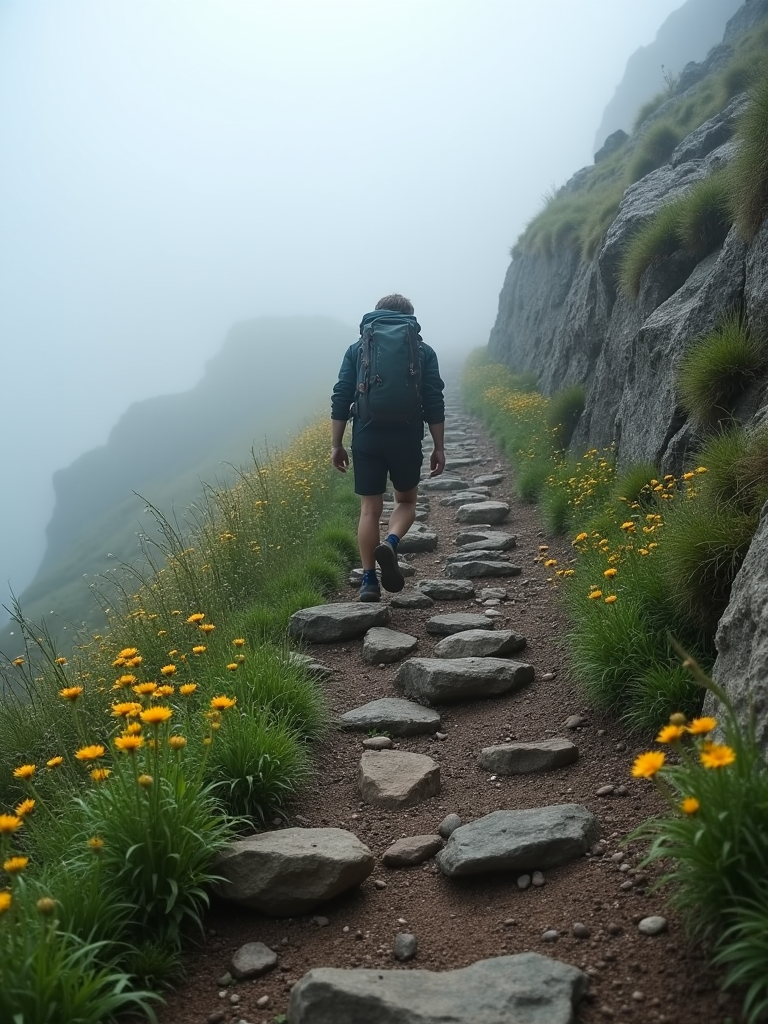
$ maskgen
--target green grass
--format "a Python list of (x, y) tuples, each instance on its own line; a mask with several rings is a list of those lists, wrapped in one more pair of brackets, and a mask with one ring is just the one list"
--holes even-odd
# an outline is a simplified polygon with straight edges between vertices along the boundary
[(630, 184), (638, 181), (643, 177), (667, 163), (674, 150), (685, 134), (684, 130), (677, 125), (671, 119), (657, 122), (652, 125), (643, 136), (631, 158), (628, 169), (629, 179)]
[(515, 475), (517, 493), (521, 500), (530, 504), (536, 502), (544, 487), (551, 468), (545, 461), (535, 461), (524, 467)]
[(557, 445), (563, 448), (568, 446), (585, 404), (585, 390), (583, 385), (575, 384), (559, 390), (551, 398), (546, 413), (546, 422), (553, 434)]
[(761, 76), (750, 92), (750, 104), (740, 119), (737, 131), (739, 146), (736, 156), (731, 166), (731, 184), (733, 211), (737, 226), (746, 239), (751, 239), (757, 233), (768, 214), (768, 71), (764, 61)]
[(630, 240), (621, 260), (618, 276), (619, 287), (625, 294), (634, 299), (638, 298), (643, 276), (648, 269), (659, 266), (682, 248), (683, 244), (680, 228), (677, 205), (672, 202), (661, 207), (651, 220), (641, 227)]
[(681, 404), (691, 419), (700, 425), (713, 425), (732, 416), (735, 404), (742, 394), (759, 379), (766, 365), (765, 343), (753, 332), (748, 329), (741, 315), (735, 313), (725, 317), (718, 328), (695, 344), (682, 359), (678, 368), (677, 383)]
[(642, 105), (637, 112), (633, 124), (633, 132), (637, 132), (647, 119), (661, 107), (670, 97), (667, 90), (662, 90), (656, 94)]
[(757, 427), (732, 426), (718, 432), (708, 439), (698, 456), (708, 472), (700, 478), (698, 486), (702, 500), (715, 506), (729, 504), (752, 516), (758, 516), (764, 504), (768, 499), (768, 425)]
[(651, 461), (631, 465), (616, 477), (611, 496), (617, 501), (629, 504), (639, 501), (647, 495), (650, 481), (658, 477), (658, 470)]
[(561, 487), (544, 487), (541, 503), (541, 513), (546, 531), (551, 534), (561, 536), (566, 534), (571, 526), (571, 516), (572, 510), (567, 492)]

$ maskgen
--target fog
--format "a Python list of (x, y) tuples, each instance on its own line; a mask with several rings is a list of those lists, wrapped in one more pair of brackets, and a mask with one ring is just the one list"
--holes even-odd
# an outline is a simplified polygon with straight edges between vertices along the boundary
[(512, 244), (548, 189), (591, 161), (595, 129), (632, 52), (651, 41), (662, 22), (683, 0), (518, 2), (509, 0), (0, 0), (0, 308), (3, 496), (0, 505), (0, 591), (24, 589), (37, 568), (53, 503), (51, 473), (105, 440), (123, 410), (139, 399), (191, 388), (235, 321), (263, 315), (323, 314), (353, 325), (385, 293), (398, 290), (412, 298), (426, 339), (442, 354), (486, 343)]

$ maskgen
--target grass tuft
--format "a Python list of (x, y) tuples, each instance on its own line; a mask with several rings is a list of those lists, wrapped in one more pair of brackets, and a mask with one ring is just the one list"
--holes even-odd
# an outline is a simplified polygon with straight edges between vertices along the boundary
[(568, 446), (585, 404), (585, 391), (583, 385), (575, 384), (561, 390), (553, 395), (547, 408), (546, 421), (548, 425), (553, 432), (558, 445), (564, 448)]
[(620, 289), (631, 298), (638, 299), (642, 278), (646, 271), (653, 266), (658, 266), (682, 248), (683, 242), (676, 203), (668, 203), (660, 208), (653, 218), (636, 232), (628, 244), (620, 263), (618, 281)]
[(723, 243), (733, 220), (730, 210), (730, 178), (726, 169), (715, 173), (692, 187), (677, 203), (680, 237), (686, 250), (699, 261), (717, 249)]
[(666, 90), (662, 90), (644, 103), (638, 110), (633, 123), (633, 132), (637, 132), (649, 117), (654, 113), (669, 99), (669, 95)]
[(668, 162), (674, 150), (686, 133), (676, 124), (670, 120), (662, 120), (652, 125), (640, 141), (630, 162), (629, 169), (629, 175), (630, 183), (634, 183)]
[(735, 158), (731, 165), (733, 210), (738, 228), (745, 238), (750, 239), (758, 232), (768, 214), (768, 70), (764, 61), (761, 76), (751, 90), (751, 101), (740, 119), (736, 134), (740, 144)]

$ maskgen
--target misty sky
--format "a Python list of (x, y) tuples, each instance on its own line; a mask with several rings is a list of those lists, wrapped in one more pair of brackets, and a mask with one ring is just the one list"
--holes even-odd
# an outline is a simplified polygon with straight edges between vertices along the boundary
[(2, 346), (2, 500), (0, 504), (0, 594), (9, 578), (17, 594), (29, 583), (44, 548), (44, 528), (52, 510), (51, 473), (107, 439), (110, 428), (132, 401), (191, 387), (233, 322), (258, 315), (326, 314), (354, 325), (382, 294), (398, 290), (412, 298), (426, 339), (440, 351), (486, 344), (512, 244), (546, 191), (592, 160), (593, 133), (633, 51), (652, 41), (660, 24), (683, 0), (526, 0), (75, 0), (0, 0), (0, 338)]

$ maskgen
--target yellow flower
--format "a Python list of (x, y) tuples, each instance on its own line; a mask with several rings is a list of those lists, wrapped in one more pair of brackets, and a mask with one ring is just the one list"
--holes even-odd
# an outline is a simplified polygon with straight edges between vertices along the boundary
[(700, 809), (700, 803), (697, 798), (690, 796), (683, 799), (680, 804), (680, 807), (683, 813), (690, 815), (694, 814)]
[(112, 662), (112, 667), (121, 667), (126, 665), (126, 659), (119, 657)]
[(157, 634), (160, 637), (167, 635), (167, 631), (163, 629), (158, 631)]
[(631, 521), (626, 522), (622, 523), (620, 528), (625, 531), (632, 532), (635, 530), (635, 523)]
[(141, 665), (143, 661), (142, 656), (137, 655), (130, 659), (125, 662), (126, 666), (131, 667), (137, 667)]
[(598, 590), (593, 590), (589, 593), (588, 597), (590, 600), (594, 600), (598, 599), (602, 597), (602, 591)]
[(187, 739), (183, 736), (175, 734), (168, 738), (168, 746), (174, 750), (180, 750), (187, 745)]
[(175, 688), (173, 685), (165, 684), (158, 687), (152, 695), (153, 699), (170, 696), (175, 692)]
[(55, 660), (55, 664), (60, 665), (64, 665), (67, 663), (67, 659), (64, 657), (57, 657)]
[(685, 726), (676, 724), (669, 724), (662, 728), (656, 738), (657, 743), (669, 744), (679, 740), (685, 735)]
[(118, 658), (127, 659), (132, 658), (139, 653), (137, 647), (129, 647), (120, 651), (117, 656)]
[(235, 661), (238, 663), (244, 663), (246, 659), (246, 655), (240, 654), (235, 656)]
[(36, 770), (36, 765), (32, 764), (26, 764), (13, 769), (13, 776), (19, 779), (28, 780), (32, 778)]
[(666, 757), (663, 752), (651, 751), (638, 755), (631, 769), (631, 774), (635, 777), (640, 777), (649, 778), (656, 774), (665, 763)]
[(580, 532), (574, 539), (573, 543), (580, 543), (588, 539), (588, 534), (585, 532)]
[(547, 559), (544, 563), (544, 566), (549, 568), (557, 565), (557, 560), (553, 558), (549, 558), (551, 559)]
[(603, 576), (610, 579), (616, 576), (618, 571), (616, 568), (611, 567), (607, 569), (603, 572)]
[(712, 717), (701, 717), (692, 720), (688, 727), (688, 731), (694, 735), (704, 735), (713, 730), (717, 725), (717, 720)]
[(230, 698), (224, 695), (219, 695), (212, 698), (210, 702), (210, 707), (215, 710), (225, 710), (234, 706), (237, 702), (237, 698)]
[(167, 721), (171, 717), (173, 713), (172, 709), (164, 706), (156, 706), (141, 712), (140, 717), (145, 724), (155, 725)]
[(29, 858), (25, 856), (15, 856), (8, 859), (3, 862), (3, 869), (9, 874), (15, 874), (19, 873), (25, 869), (29, 862)]
[(85, 761), (97, 759), (104, 756), (105, 752), (105, 748), (101, 745), (96, 744), (83, 747), (78, 750), (75, 755), (78, 760)]
[(111, 770), (106, 768), (96, 768), (91, 771), (90, 776), (94, 782), (101, 782), (106, 780), (111, 773)]
[(157, 684), (153, 682), (145, 682), (136, 685), (132, 688), (135, 693), (140, 696), (153, 694), (157, 688)]
[(208, 633), (212, 632), (216, 628), (214, 624), (208, 623), (201, 623), (198, 627), (199, 630), (205, 632), (203, 633)]
[(59, 694), (63, 699), (74, 702), (83, 694), (83, 686), (73, 686), (64, 688), (59, 691)]
[(8, 835), (13, 833), (23, 825), (22, 818), (16, 815), (0, 814), (0, 835)]
[(228, 671), (234, 671), (238, 669), (238, 664), (236, 663), (228, 663), (226, 667)]
[(187, 683), (180, 686), (179, 691), (180, 694), (185, 696), (190, 695), (196, 691), (197, 687), (197, 683)]
[(95, 836), (88, 839), (88, 847), (95, 852), (101, 851), (104, 846), (104, 841), (100, 836)]
[(716, 744), (712, 743), (700, 752), (700, 759), (701, 763), (705, 768), (714, 769), (724, 767), (733, 763), (736, 759), (736, 755), (732, 748), (725, 745)]
[(181, 614), (181, 610), (177, 609), (175, 609), (171, 611), (171, 615), (176, 616), (180, 615)]
[(142, 705), (137, 702), (124, 702), (112, 705), (111, 712), (112, 716), (117, 717), (123, 717), (127, 718), (137, 716), (142, 709)]
[(137, 683), (137, 677), (132, 674), (123, 674), (115, 681), (114, 688), (121, 688), (133, 685)]
[(127, 753), (132, 754), (144, 745), (144, 740), (142, 736), (133, 734), (116, 737), (114, 741), (115, 748)]
[(167, 677), (173, 676), (176, 673), (177, 669), (176, 665), (172, 664), (164, 665), (160, 670), (161, 674)]
[(246, 641), (244, 638), (237, 638), (232, 640), (232, 644), (237, 647), (241, 647), (245, 645)]
[(0, 892), (0, 914), (4, 913), (10, 908), (12, 901), (12, 897), (10, 892), (6, 890)]
[(51, 769), (59, 767), (63, 762), (63, 757), (58, 755), (51, 758), (46, 762), (46, 766)]
[(153, 776), (146, 774), (140, 774), (137, 779), (138, 784), (143, 788), (148, 789), (153, 785), (154, 781)]
[(613, 594), (607, 596), (604, 600), (606, 604), (612, 604), (616, 602), (617, 600), (617, 595)]
[(683, 474), (682, 479), (686, 481), (688, 481), (692, 479), (694, 479), (695, 475), (693, 472), (687, 472)]
[(197, 645), (192, 648), (192, 654), (199, 655), (205, 652), (207, 646), (203, 645)]
[(206, 614), (197, 612), (190, 615), (187, 619), (187, 623), (194, 624), (202, 622)]
[(33, 810), (36, 802), (34, 799), (28, 798), (18, 804), (15, 809), (15, 813), (19, 818), (23, 818)]
[(22, 657), (18, 657), (13, 660), (13, 665), (17, 667), (23, 666), (24, 662), (24, 658)]
[(699, 474), (702, 474), (707, 472), (707, 468), (702, 466), (700, 466), (696, 468), (695, 472)]
[(123, 730), (122, 735), (139, 735), (142, 730), (142, 725), (138, 722), (130, 722)]

